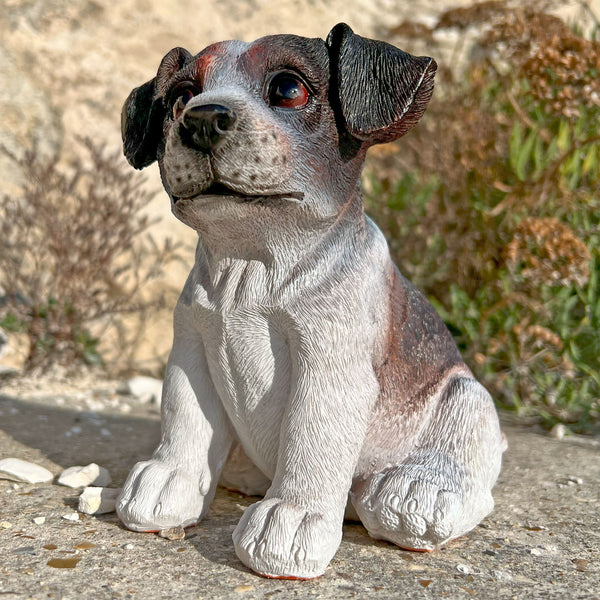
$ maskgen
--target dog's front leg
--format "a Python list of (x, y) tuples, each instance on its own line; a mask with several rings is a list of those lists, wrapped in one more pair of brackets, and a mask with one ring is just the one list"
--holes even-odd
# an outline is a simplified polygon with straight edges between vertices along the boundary
[(331, 332), (329, 324), (301, 337), (301, 341), (290, 343), (294, 377), (288, 406), (282, 425), (277, 466), (273, 482), (264, 499), (247, 509), (233, 534), (236, 551), (242, 562), (260, 574), (272, 577), (295, 578), (315, 578), (323, 573), (341, 542), (343, 517), (353, 474), (364, 439), (370, 412), (377, 395), (378, 385), (365, 351), (366, 345), (358, 340), (350, 340), (347, 327)]
[(137, 463), (129, 475), (117, 505), (117, 513), (127, 527), (136, 531), (154, 531), (175, 526), (186, 526), (194, 524), (206, 513), (213, 498), (221, 470), (226, 460), (233, 438), (231, 425), (211, 381), (202, 340), (189, 318), (185, 307), (177, 307), (175, 315), (175, 338), (166, 371), (163, 389), (161, 442), (150, 460)]

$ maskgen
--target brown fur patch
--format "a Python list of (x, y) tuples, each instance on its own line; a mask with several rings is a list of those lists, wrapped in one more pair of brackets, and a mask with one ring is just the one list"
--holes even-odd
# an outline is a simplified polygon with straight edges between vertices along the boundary
[(454, 367), (464, 366), (466, 375), (468, 370), (450, 333), (440, 317), (421, 292), (403, 277), (393, 264), (390, 273), (390, 319), (388, 337), (382, 363), (374, 369), (381, 389), (377, 408), (379, 412), (394, 414), (410, 414), (421, 409), (428, 399), (432, 397), (443, 379), (445, 374)]

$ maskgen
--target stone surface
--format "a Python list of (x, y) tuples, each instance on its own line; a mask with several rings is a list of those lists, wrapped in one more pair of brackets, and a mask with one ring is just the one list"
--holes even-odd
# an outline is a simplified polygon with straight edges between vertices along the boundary
[(115, 511), (116, 507), (116, 501), (122, 489), (98, 487), (91, 486), (84, 489), (78, 501), (78, 511), (85, 514), (92, 515), (107, 514)]
[[(496, 505), (494, 512), (469, 534), (432, 553), (412, 553), (370, 538), (359, 523), (345, 523), (343, 543), (323, 577), (308, 582), (263, 579), (242, 566), (235, 554), (230, 536), (243, 511), (257, 499), (219, 489), (207, 518), (197, 526), (185, 530), (185, 538), (168, 540), (152, 533), (134, 533), (123, 528), (114, 513), (94, 516), (80, 514), (76, 522), (60, 518), (77, 508), (80, 492), (52, 484), (17, 484), (0, 480), (0, 596), (22, 600), (29, 599), (93, 597), (100, 600), (121, 598), (218, 600), (236, 598), (289, 600), (366, 598), (371, 599), (469, 598), (600, 599), (600, 440), (568, 436), (559, 441), (534, 429), (515, 426), (502, 417), (509, 444), (500, 478), (494, 490)], [(0, 390), (0, 456), (13, 456), (36, 462), (57, 472), (76, 461), (99, 462), (109, 469), (120, 486), (134, 462), (150, 456), (160, 434), (157, 410), (122, 396), (117, 404), (106, 403), (87, 419), (87, 394), (81, 394), (82, 386), (74, 383), (70, 392), (65, 383), (61, 388), (62, 406), (57, 406), (56, 396), (9, 397)], [(78, 424), (83, 431), (68, 439), (61, 433)], [(101, 435), (99, 421), (113, 433), (111, 439)], [(13, 383), (13, 388), (36, 390), (39, 386)], [(94, 389), (110, 389), (107, 383), (95, 382)], [(32, 520), (42, 515), (47, 519), (42, 526)], [(131, 411), (123, 413), (122, 404), (130, 401)], [(79, 559), (63, 565), (64, 559)]]
[(51, 481), (54, 477), (52, 473), (47, 469), (36, 464), (17, 458), (5, 458), (0, 461), (0, 478), (27, 483), (41, 483)]

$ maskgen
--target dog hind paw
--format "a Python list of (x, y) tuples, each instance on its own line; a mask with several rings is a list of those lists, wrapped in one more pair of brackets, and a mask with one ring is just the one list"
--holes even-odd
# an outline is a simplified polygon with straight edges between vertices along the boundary
[(204, 512), (207, 490), (203, 488), (201, 478), (193, 475), (181, 469), (156, 460), (150, 460), (137, 463), (129, 475), (117, 503), (117, 513), (126, 527), (135, 531), (155, 531), (169, 527), (193, 525), (199, 521)]
[(389, 540), (402, 548), (429, 551), (473, 529), (494, 508), (490, 491), (476, 493), (464, 491), (464, 483), (456, 473), (448, 475), (420, 466), (408, 464), (398, 466), (373, 476), (359, 494), (352, 494), (352, 501), (363, 523), (373, 538)]

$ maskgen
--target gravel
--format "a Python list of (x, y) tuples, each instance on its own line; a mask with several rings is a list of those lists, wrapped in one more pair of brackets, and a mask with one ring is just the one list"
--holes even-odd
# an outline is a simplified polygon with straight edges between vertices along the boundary
[[(102, 600), (125, 598), (231, 599), (373, 598), (377, 599), (448, 598), (564, 598), (600, 600), (600, 440), (566, 435), (561, 441), (532, 428), (517, 427), (501, 417), (509, 444), (500, 478), (495, 490), (496, 510), (471, 533), (432, 553), (412, 553), (370, 538), (360, 523), (346, 523), (341, 547), (323, 577), (303, 582), (264, 579), (247, 570), (236, 557), (230, 536), (244, 509), (257, 499), (219, 489), (207, 518), (196, 527), (157, 534), (132, 532), (123, 528), (114, 512), (91, 515), (79, 511), (81, 490), (45, 483), (18, 483), (0, 479), (0, 596), (13, 600), (57, 598), (68, 600), (86, 597)], [(37, 385), (11, 383), (13, 389), (26, 386), (32, 393), (0, 391), (0, 457), (15, 457), (42, 466), (55, 474), (72, 465), (95, 463), (109, 470), (114, 480), (114, 495), (134, 463), (150, 455), (158, 440), (160, 428), (156, 407), (115, 391), (121, 382), (86, 381), (61, 384), (56, 394), (51, 381), (38, 380)], [(81, 426), (81, 432), (66, 439), (64, 432)], [(112, 431), (110, 439), (101, 434), (102, 427)]]

